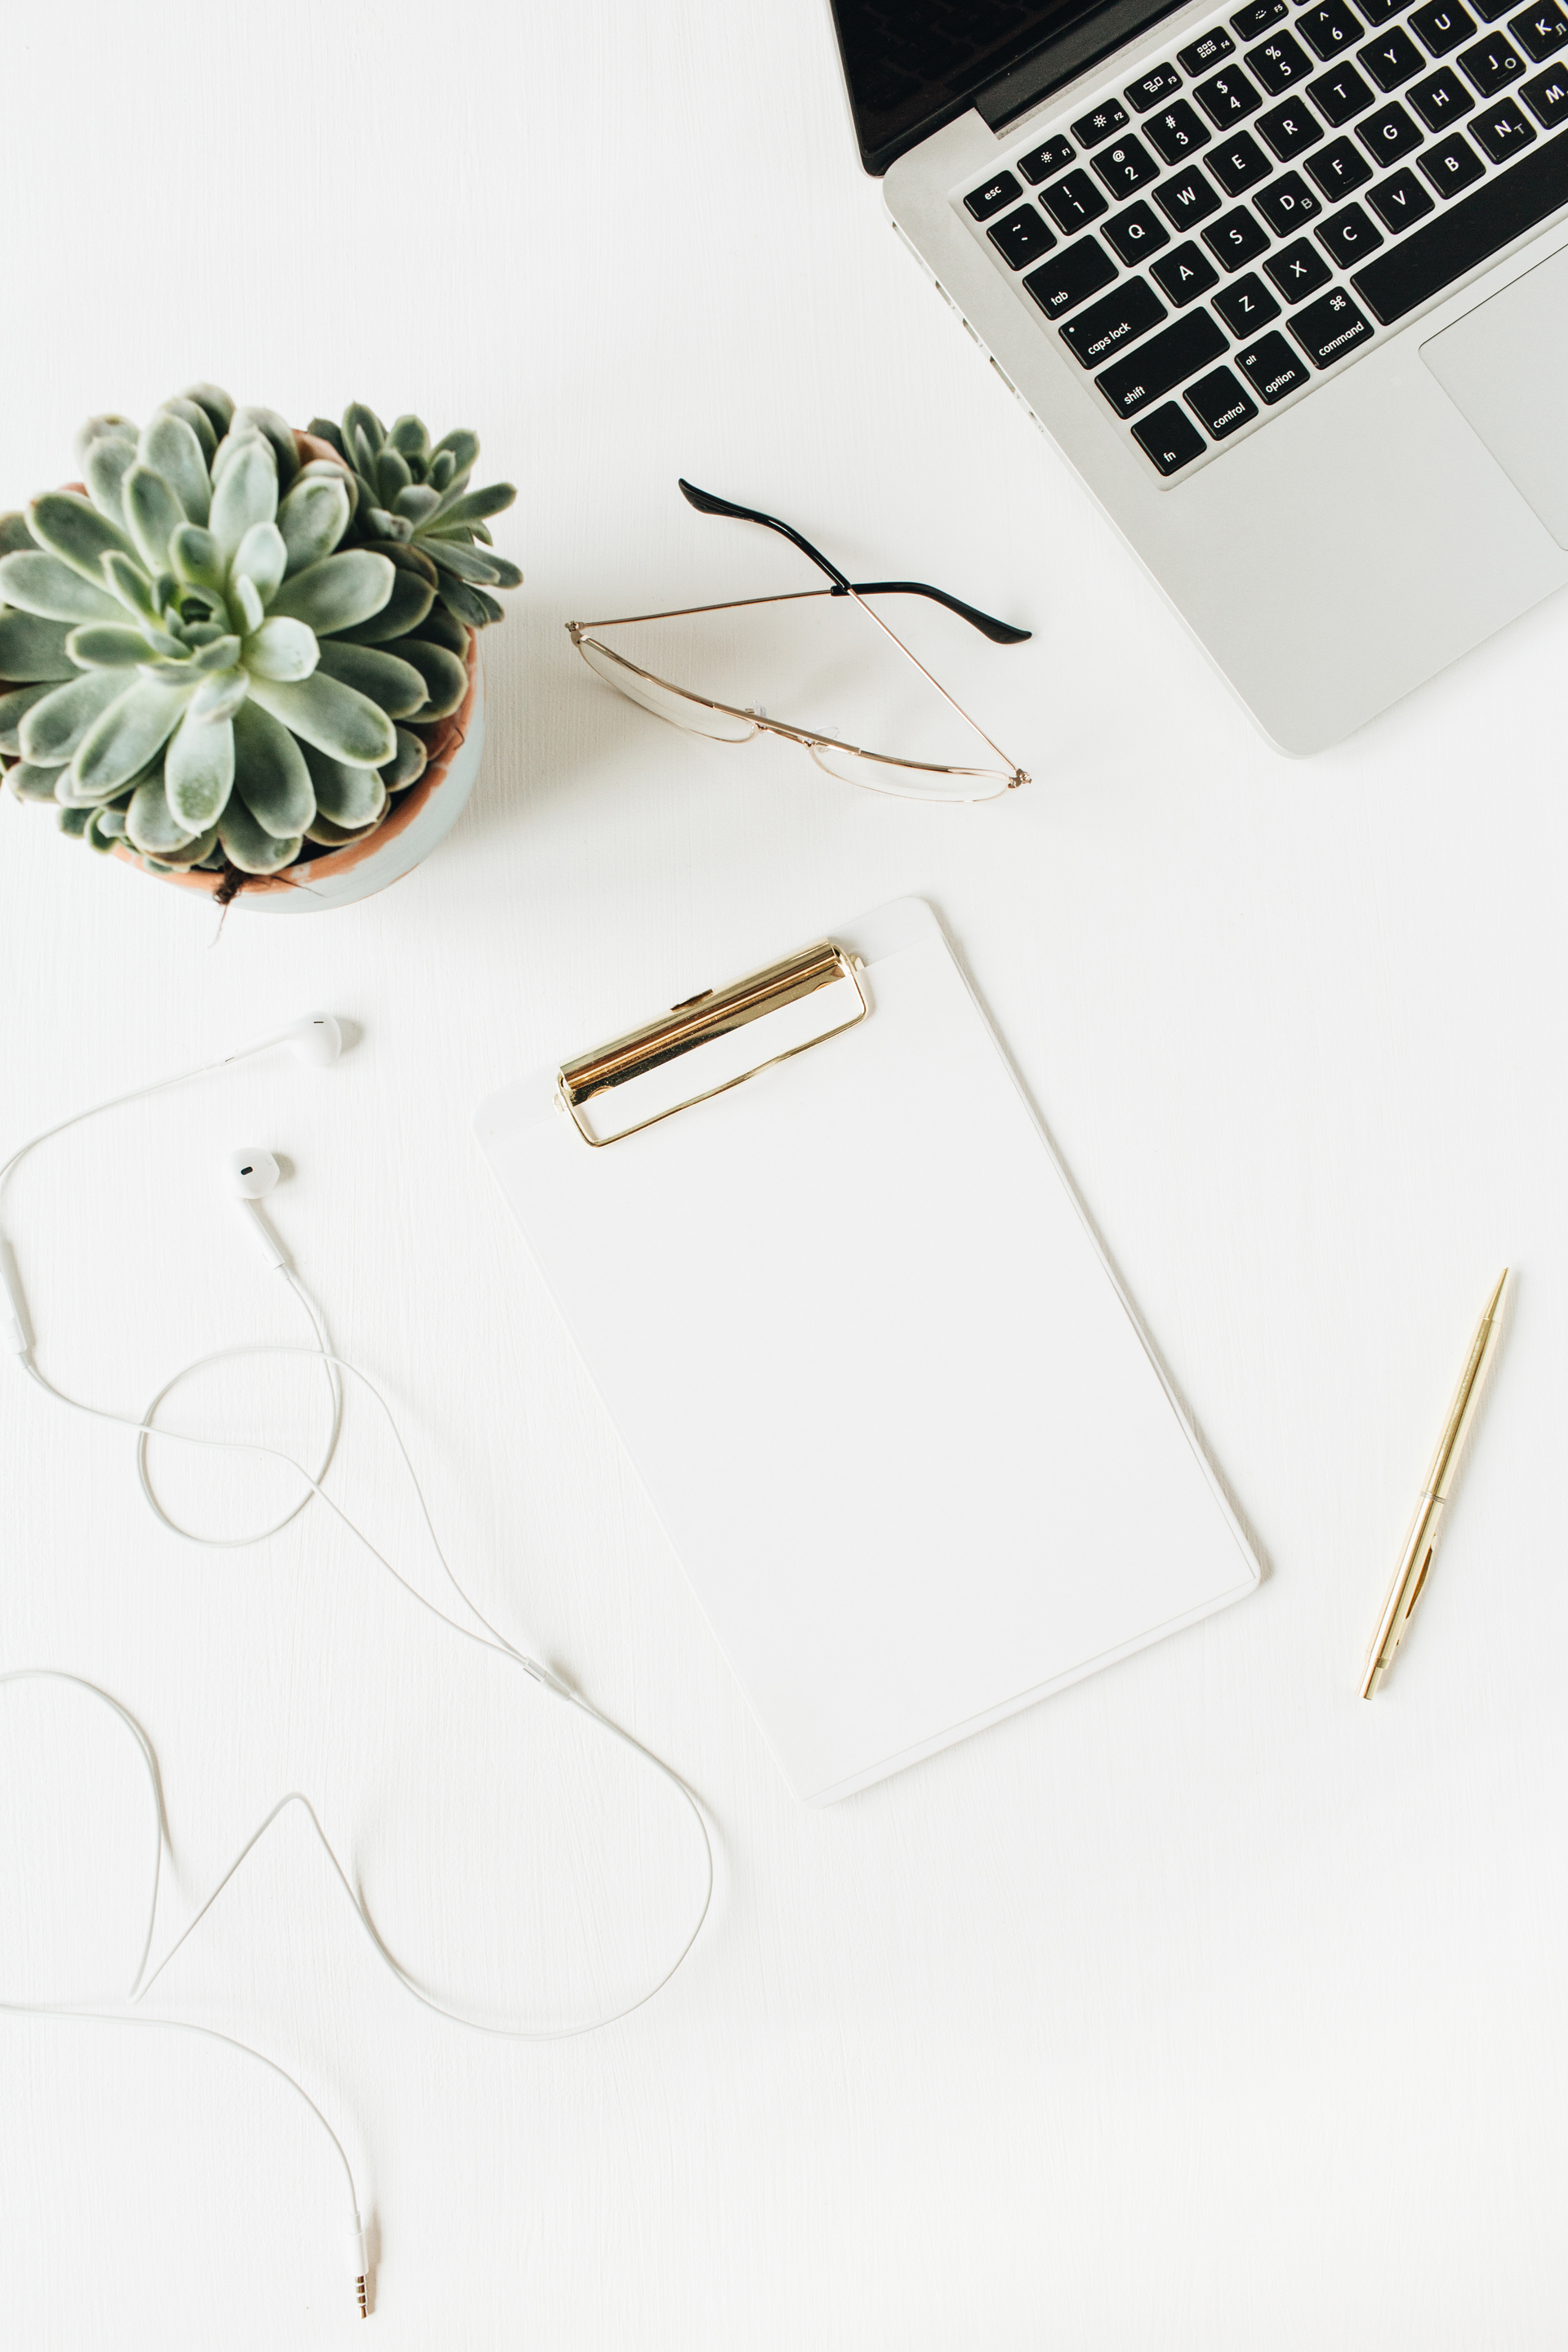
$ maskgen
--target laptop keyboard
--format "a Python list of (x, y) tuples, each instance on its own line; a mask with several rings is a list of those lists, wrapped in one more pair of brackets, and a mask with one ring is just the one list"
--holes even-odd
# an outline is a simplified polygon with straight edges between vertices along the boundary
[(955, 191), (954, 203), (1035, 314), (1050, 326), (1159, 478), (1172, 482), (1254, 429), (1568, 203), (1568, 0), (1545, 0), (1520, 14), (1464, 0), (1258, 1), (1137, 73), (1048, 137), (1038, 135), (982, 184)]

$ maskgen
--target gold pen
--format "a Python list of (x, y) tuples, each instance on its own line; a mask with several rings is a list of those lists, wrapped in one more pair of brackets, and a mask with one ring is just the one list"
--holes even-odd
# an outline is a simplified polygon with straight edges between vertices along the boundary
[(1462, 1455), (1478, 1415), (1482, 1392), (1495, 1356), (1508, 1271), (1505, 1267), (1481, 1318), (1367, 1656), (1361, 1688), (1362, 1698), (1370, 1700), (1387, 1674), (1422, 1591), (1442, 1530)]

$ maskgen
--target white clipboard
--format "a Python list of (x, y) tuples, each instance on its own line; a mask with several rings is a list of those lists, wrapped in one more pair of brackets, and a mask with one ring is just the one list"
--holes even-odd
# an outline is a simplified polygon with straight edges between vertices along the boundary
[(1228, 1496), (929, 906), (908, 898), (858, 919), (806, 956), (683, 1007), (629, 1039), (519, 1082), (481, 1107), (476, 1132), (775, 1757), (797, 1797), (822, 1805), (858, 1790), (1250, 1592), (1260, 1568)]

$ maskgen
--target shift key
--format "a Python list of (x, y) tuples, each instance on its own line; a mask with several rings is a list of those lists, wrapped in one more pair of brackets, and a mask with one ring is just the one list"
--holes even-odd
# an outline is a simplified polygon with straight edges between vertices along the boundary
[(1097, 383), (1119, 416), (1129, 417), (1220, 356), (1227, 348), (1226, 338), (1207, 311), (1200, 310), (1187, 315), (1096, 377)]

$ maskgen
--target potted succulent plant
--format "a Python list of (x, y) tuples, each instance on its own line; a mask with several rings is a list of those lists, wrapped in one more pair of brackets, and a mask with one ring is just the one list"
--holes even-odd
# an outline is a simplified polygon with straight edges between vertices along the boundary
[(521, 573), (490, 547), (488, 518), (512, 504), (511, 486), (468, 488), (479, 440), (461, 430), (434, 445), (418, 417), (401, 416), (389, 431), (363, 405), (298, 433), (269, 409), (237, 407), (217, 387), (203, 384), (163, 404), (142, 429), (114, 415), (89, 419), (78, 442), (84, 480), (0, 518), (0, 762), (17, 798), (54, 804), (63, 832), (220, 901), (300, 911), (357, 898), (405, 873), (455, 822), (476, 775), (483, 720), (477, 633), (502, 614), (490, 590), (518, 585)]

